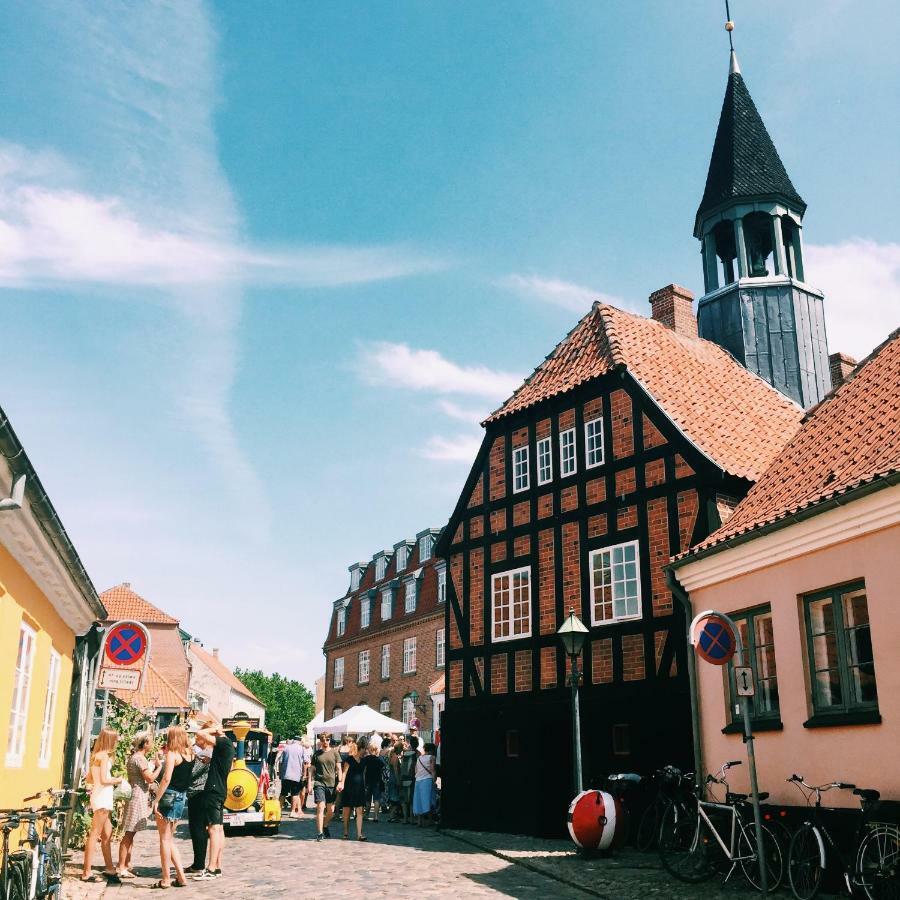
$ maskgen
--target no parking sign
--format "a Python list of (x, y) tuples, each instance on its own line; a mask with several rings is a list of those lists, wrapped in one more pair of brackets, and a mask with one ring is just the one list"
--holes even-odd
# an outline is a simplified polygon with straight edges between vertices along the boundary
[(696, 640), (697, 653), (706, 661), (715, 665), (725, 665), (733, 658), (737, 645), (735, 632), (729, 620), (720, 615), (712, 614), (702, 621), (702, 626)]
[(104, 644), (104, 658), (98, 686), (103, 689), (137, 690), (141, 685), (149, 658), (150, 638), (148, 631), (140, 622), (127, 620), (117, 622), (110, 626)]

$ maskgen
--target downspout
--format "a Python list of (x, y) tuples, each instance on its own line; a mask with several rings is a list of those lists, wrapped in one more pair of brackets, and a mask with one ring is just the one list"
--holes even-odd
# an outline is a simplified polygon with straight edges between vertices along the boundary
[[(700, 722), (699, 697), (697, 680), (696, 657), (690, 645), (690, 638), (686, 630), (685, 635), (687, 643), (687, 662), (691, 707), (691, 714), (694, 758), (695, 782), (699, 794), (702, 798), (704, 792), (703, 763)], [(693, 618), (693, 612), (690, 598), (678, 581), (674, 573), (670, 568), (665, 568), (666, 582), (672, 594), (681, 604), (685, 612), (685, 626), (687, 630)]]

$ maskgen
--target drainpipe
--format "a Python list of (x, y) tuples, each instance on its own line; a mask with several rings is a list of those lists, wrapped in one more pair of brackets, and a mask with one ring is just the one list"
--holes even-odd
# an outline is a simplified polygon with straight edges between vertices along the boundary
[(693, 618), (693, 611), (689, 595), (685, 592), (671, 569), (665, 568), (665, 575), (667, 584), (674, 597), (678, 599), (685, 611), (685, 634), (688, 646), (687, 653), (687, 662), (689, 681), (693, 742), (695, 777), (696, 786), (701, 798), (705, 792), (705, 786), (703, 776), (703, 762), (701, 738), (699, 703), (700, 703), (697, 681), (696, 656), (692, 649), (687, 631)]

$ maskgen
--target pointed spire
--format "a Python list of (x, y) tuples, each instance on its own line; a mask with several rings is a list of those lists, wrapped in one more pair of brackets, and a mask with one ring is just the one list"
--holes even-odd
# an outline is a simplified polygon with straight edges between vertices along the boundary
[(697, 225), (705, 213), (730, 201), (776, 196), (803, 214), (806, 206), (790, 179), (743, 79), (735, 53), (731, 50), (728, 80), (708, 172), (704, 194), (697, 212)]

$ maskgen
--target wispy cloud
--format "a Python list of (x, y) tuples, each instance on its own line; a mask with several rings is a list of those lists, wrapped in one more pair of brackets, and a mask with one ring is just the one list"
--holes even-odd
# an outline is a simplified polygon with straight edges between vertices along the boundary
[(461, 462), (471, 464), (474, 460), (480, 446), (482, 438), (479, 434), (462, 434), (451, 437), (432, 436), (424, 446), (417, 451), (424, 457), (432, 460), (444, 462)]
[(521, 380), (519, 375), (478, 365), (461, 365), (445, 358), (438, 351), (411, 348), (408, 344), (388, 342), (362, 343), (359, 348), (358, 369), (364, 380), (371, 384), (439, 394), (458, 394), (488, 398), (493, 401), (507, 397)]
[(900, 243), (883, 244), (861, 239), (852, 239), (833, 245), (805, 245), (805, 267), (810, 282), (825, 293), (826, 324), (830, 352), (842, 351), (861, 359), (900, 324)]
[(469, 424), (476, 423), (480, 423), (490, 412), (490, 408), (475, 408), (461, 405), (453, 401), (445, 399), (441, 399), (437, 401), (437, 408), (448, 418), (464, 422)]
[(620, 298), (600, 292), (588, 287), (557, 278), (547, 278), (534, 275), (525, 275), (512, 273), (496, 280), (495, 284), (530, 299), (534, 299), (572, 311), (585, 314), (593, 302), (599, 301), (623, 307), (624, 301)]

